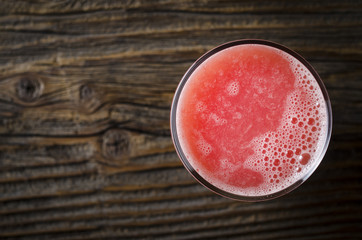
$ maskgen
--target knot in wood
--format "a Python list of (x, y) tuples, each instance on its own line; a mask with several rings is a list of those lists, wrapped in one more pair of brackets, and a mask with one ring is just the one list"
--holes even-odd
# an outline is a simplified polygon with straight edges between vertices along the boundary
[(126, 131), (115, 129), (113, 129), (106, 132), (103, 137), (102, 150), (104, 156), (110, 159), (111, 159), (124, 162), (128, 160), (129, 153), (130, 139), (129, 135)]
[(93, 90), (89, 85), (85, 84), (86, 85), (82, 85), (79, 90), (79, 96), (80, 100), (87, 100), (91, 98), (92, 98), (94, 92), (93, 91)]
[(19, 98), (24, 101), (29, 102), (36, 100), (41, 94), (42, 92), (43, 85), (41, 81), (36, 78), (32, 77), (24, 77), (20, 78), (16, 85), (16, 91)]

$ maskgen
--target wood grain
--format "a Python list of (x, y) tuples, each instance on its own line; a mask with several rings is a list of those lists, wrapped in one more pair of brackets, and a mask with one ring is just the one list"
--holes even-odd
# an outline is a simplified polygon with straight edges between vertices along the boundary
[[(248, 1), (143, 1), (139, 0), (119, 1), (92, 0), (88, 1), (0, 1), (0, 239), (317, 239), (362, 239), (362, 81), (362, 1)], [(206, 51), (222, 43), (240, 38), (258, 38), (271, 40), (288, 46), (302, 55), (313, 65), (324, 81), (332, 102), (334, 126), (332, 140), (325, 159), (312, 177), (294, 192), (275, 200), (259, 203), (242, 203), (219, 197), (198, 184), (183, 167), (174, 150), (169, 131), (169, 111), (173, 95), (179, 81), (189, 66)]]

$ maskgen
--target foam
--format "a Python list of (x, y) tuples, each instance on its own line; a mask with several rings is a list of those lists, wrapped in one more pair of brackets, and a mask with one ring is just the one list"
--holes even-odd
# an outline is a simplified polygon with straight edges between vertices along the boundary
[[(291, 185), (304, 177), (318, 161), (323, 149), (323, 144), (326, 140), (327, 134), (327, 111), (323, 95), (318, 84), (308, 69), (297, 60), (291, 56), (278, 50), (280, 54), (286, 57), (289, 61), (297, 80), (295, 84), (296, 90), (287, 97), (286, 106), (286, 110), (283, 116), (282, 121), (277, 131), (265, 133), (253, 140), (253, 150), (256, 153), (245, 162), (245, 166), (251, 169), (262, 173), (265, 180), (271, 184), (266, 187), (262, 187), (255, 189), (237, 190), (232, 193), (246, 195), (264, 195), (277, 192)], [(308, 97), (306, 101), (300, 98), (298, 89), (300, 89), (307, 93)], [(289, 166), (290, 172), (285, 175), (287, 176), (279, 175), (285, 173), (286, 166)], [(294, 145), (293, 138), (301, 139), (298, 145)], [(264, 160), (266, 164), (255, 164), (256, 161)], [(283, 165), (283, 169), (279, 169), (274, 167)], [(317, 139), (317, 141), (312, 142), (313, 139)]]
[(234, 81), (230, 83), (229, 83), (227, 87), (227, 91), (229, 96), (234, 96), (238, 95), (239, 91), (239, 82), (235, 81)]
[(214, 113), (211, 113), (209, 116), (209, 120), (214, 122), (216, 126), (220, 126), (226, 124), (227, 122), (227, 120), (220, 117)]
[(199, 151), (205, 156), (209, 155), (212, 151), (212, 146), (200, 135), (199, 139), (196, 144)]

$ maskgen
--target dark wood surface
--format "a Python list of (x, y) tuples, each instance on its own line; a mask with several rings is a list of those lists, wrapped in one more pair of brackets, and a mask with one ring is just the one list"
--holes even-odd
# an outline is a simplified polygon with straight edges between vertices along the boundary
[[(78, 1), (23, 1), (0, 1), (0, 239), (362, 239), (362, 1), (278, 1), (274, 0), (262, 1), (108, 1), (104, 0)], [(308, 181), (295, 191), (281, 198), (261, 203), (243, 203), (219, 197), (197, 183), (183, 167), (174, 150), (169, 133), (169, 109), (176, 86), (189, 66), (206, 51), (224, 42), (245, 38), (257, 38), (275, 41), (290, 47), (305, 57), (316, 69), (323, 79), (331, 97), (334, 120), (333, 135), (327, 155), (320, 166)]]

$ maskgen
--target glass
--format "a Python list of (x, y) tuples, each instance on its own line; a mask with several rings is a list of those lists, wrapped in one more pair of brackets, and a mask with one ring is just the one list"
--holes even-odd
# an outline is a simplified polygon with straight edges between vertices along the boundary
[[(276, 43), (264, 40), (249, 39), (247, 40), (239, 40), (223, 44), (209, 51), (199, 58), (188, 70), (183, 77), (178, 86), (173, 99), (170, 118), (171, 130), (171, 134), (176, 151), (183, 164), (193, 177), (206, 187), (216, 193), (222, 196), (236, 200), (247, 201), (263, 201), (279, 197), (295, 189), (308, 179), (318, 166), (322, 160), (328, 147), (331, 135), (332, 125), (332, 113), (330, 100), (325, 87), (320, 77), (314, 69), (305, 59), (295, 52), (286, 47)], [(327, 115), (327, 125), (325, 142), (319, 158), (314, 160), (314, 164), (304, 176), (291, 185), (279, 191), (270, 194), (253, 196), (236, 194), (222, 189), (211, 183), (198, 173), (193, 166), (187, 159), (184, 151), (180, 143), (176, 121), (177, 110), (180, 97), (185, 85), (194, 71), (206, 60), (215, 54), (225, 49), (236, 46), (243, 45), (246, 44), (254, 44), (272, 47), (280, 50), (292, 56), (305, 66), (311, 73), (318, 84), (323, 95), (326, 107)]]

